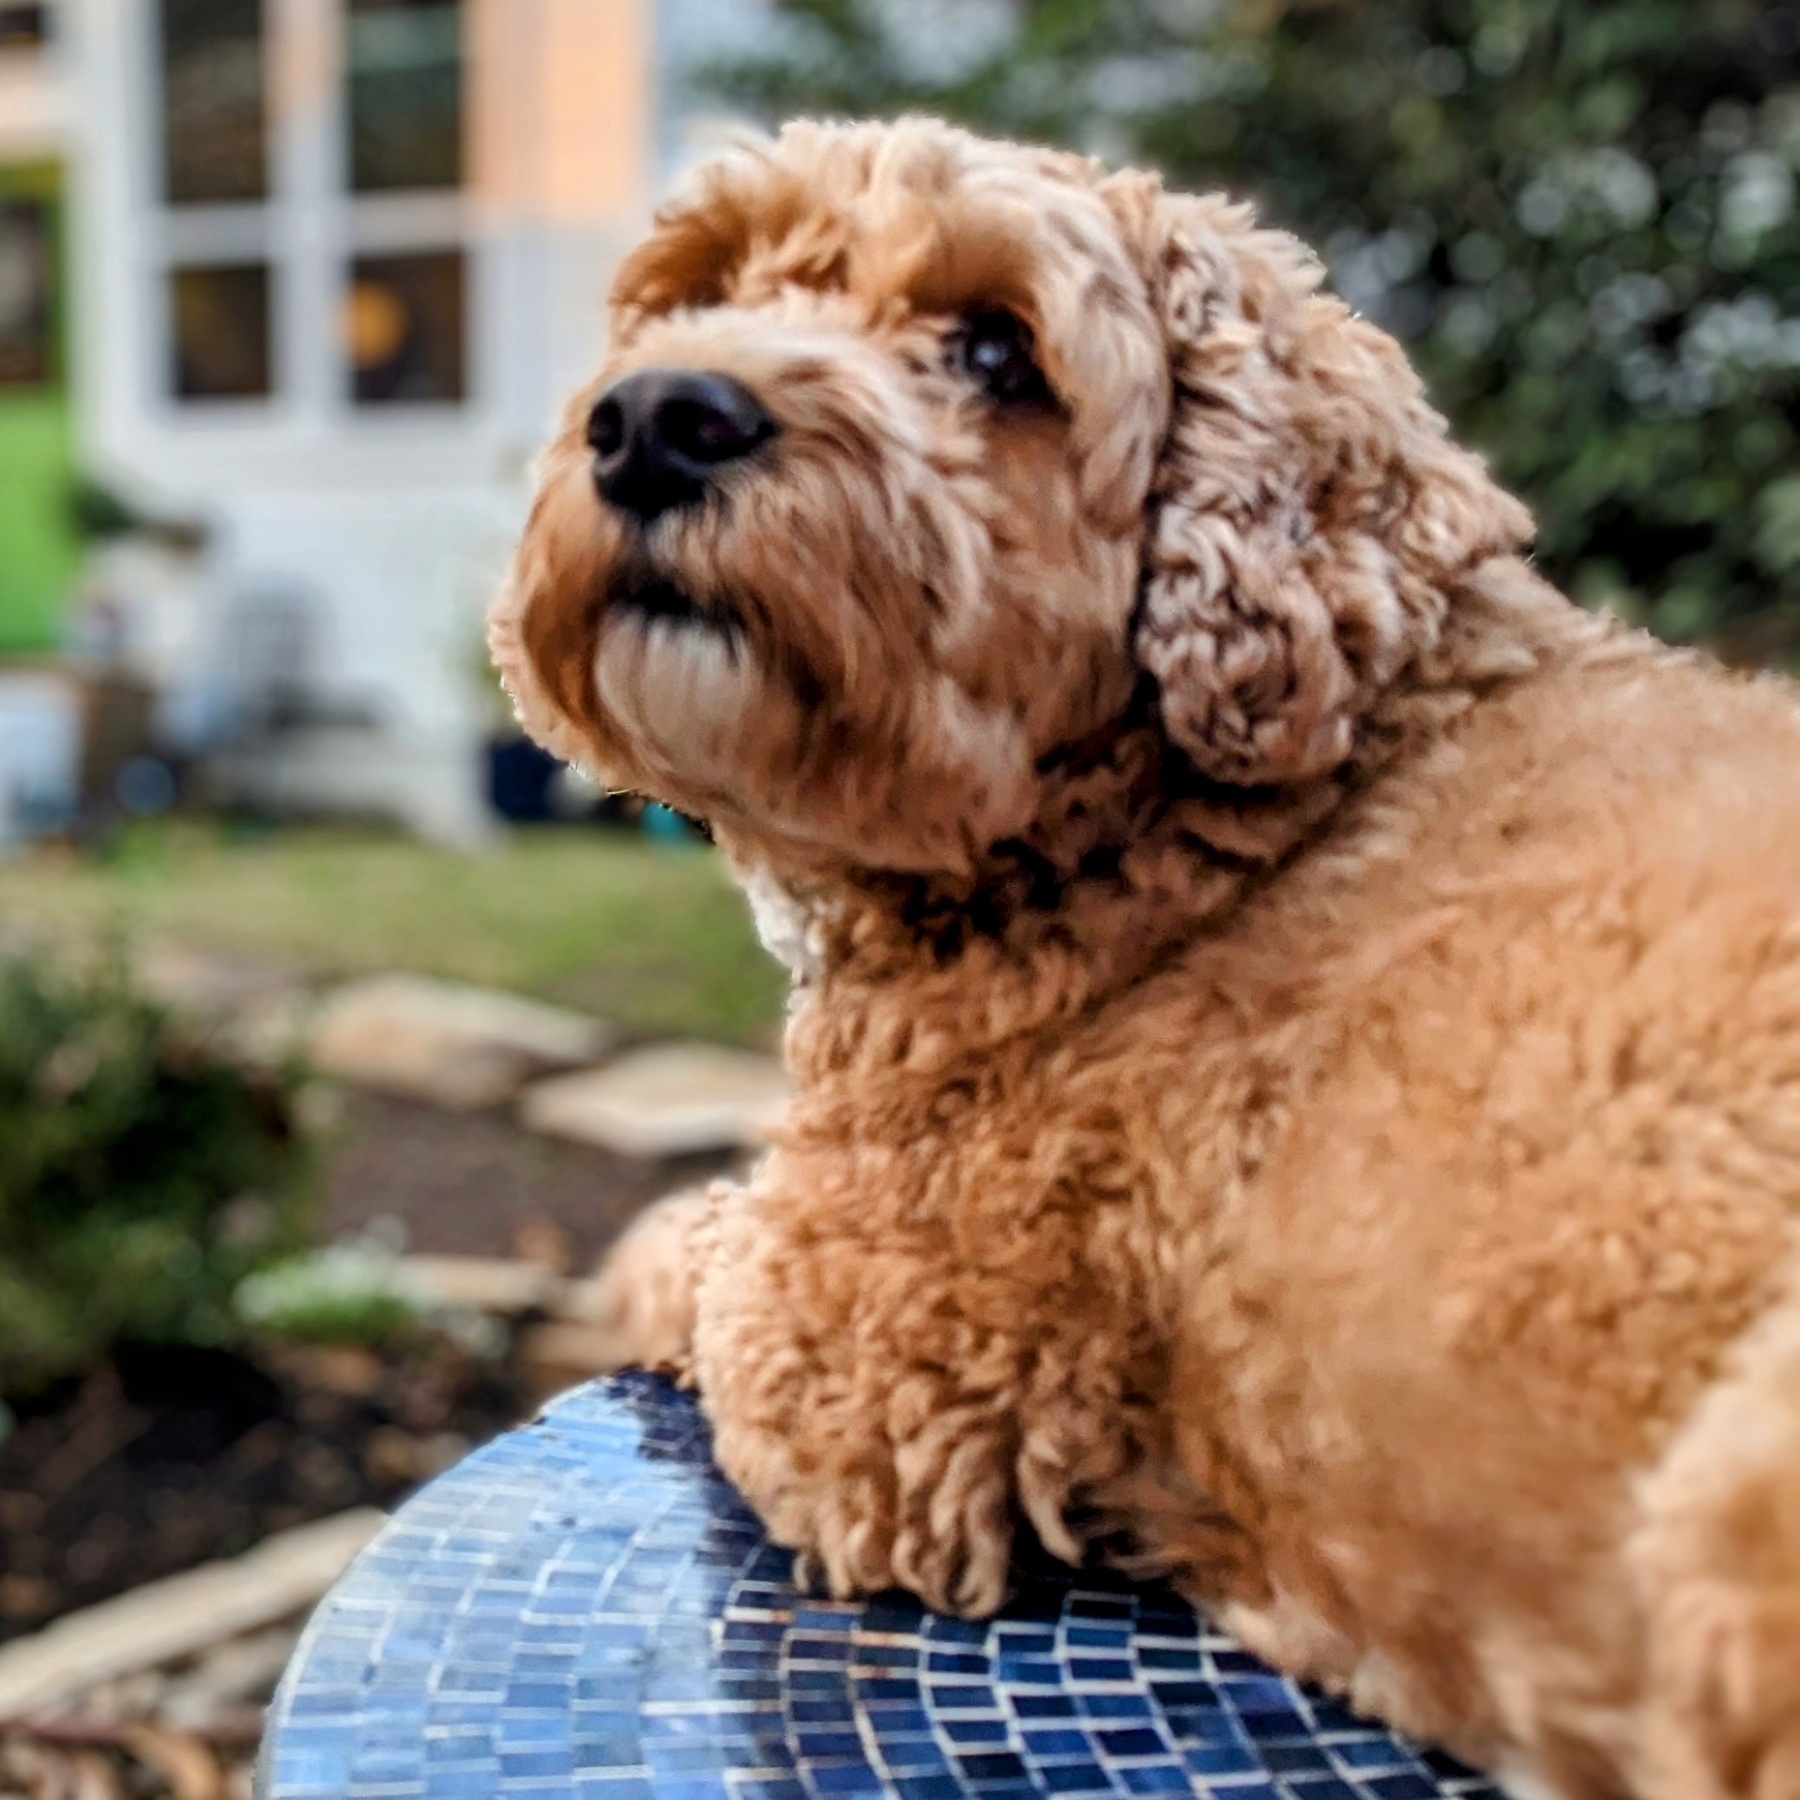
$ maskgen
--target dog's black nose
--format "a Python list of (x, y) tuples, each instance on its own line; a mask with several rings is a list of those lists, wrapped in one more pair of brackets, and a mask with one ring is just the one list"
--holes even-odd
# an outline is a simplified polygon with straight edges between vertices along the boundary
[(595, 457), (595, 476), (601, 493), (610, 502), (647, 523), (665, 513), (701, 499), (722, 467), (744, 458), (777, 433), (777, 425), (752, 392), (740, 382), (717, 373), (648, 368), (623, 378), (602, 395), (590, 414), (587, 436)]

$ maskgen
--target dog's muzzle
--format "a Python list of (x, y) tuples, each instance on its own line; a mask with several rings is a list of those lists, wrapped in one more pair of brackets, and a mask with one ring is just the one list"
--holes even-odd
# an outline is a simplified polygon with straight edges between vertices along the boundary
[(647, 368), (623, 378), (599, 398), (588, 419), (587, 440), (594, 453), (594, 476), (604, 500), (646, 524), (669, 512), (702, 500), (724, 470), (754, 453), (777, 434), (779, 426), (745, 385), (719, 373)]

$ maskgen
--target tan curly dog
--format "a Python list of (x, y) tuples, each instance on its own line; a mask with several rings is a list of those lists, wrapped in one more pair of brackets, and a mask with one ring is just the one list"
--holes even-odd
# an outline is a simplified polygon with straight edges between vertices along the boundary
[(796, 127), (707, 169), (619, 273), (608, 366), (566, 414), (491, 642), (527, 725), (557, 752), (711, 823), (796, 984), (786, 1047), (798, 1090), (790, 1121), (750, 1183), (650, 1214), (611, 1265), (624, 1355), (686, 1361), (716, 1428), (718, 1458), (771, 1528), (844, 1592), (898, 1584), (959, 1613), (998, 1605), (1019, 1520), (1066, 1558), (1106, 1550), (1170, 1570), (1263, 1657), (1485, 1765), (1530, 1800), (1795, 1800), (1800, 1774), (1800, 704), (1780, 681), (1740, 677), (1578, 611), (1522, 560), (1531, 520), (1444, 431), (1395, 343), (1322, 292), (1313, 258), (1222, 200), (922, 122)]

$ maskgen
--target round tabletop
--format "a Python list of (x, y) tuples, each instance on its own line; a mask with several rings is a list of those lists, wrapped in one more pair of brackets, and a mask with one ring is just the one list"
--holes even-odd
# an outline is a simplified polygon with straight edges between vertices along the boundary
[(1022, 1567), (1014, 1600), (991, 1622), (938, 1618), (904, 1595), (840, 1604), (801, 1596), (789, 1581), (789, 1561), (711, 1464), (707, 1431), (692, 1399), (653, 1377), (627, 1375), (566, 1395), (538, 1422), (480, 1450), (411, 1500), (318, 1608), (272, 1708), (258, 1787), (265, 1800), (823, 1800), (890, 1794), (904, 1800), (1024, 1800), (1028, 1796), (1195, 1794), (1220, 1800), (1499, 1800), (1487, 1782), (1265, 1669), (1166, 1590), (1037, 1561)]

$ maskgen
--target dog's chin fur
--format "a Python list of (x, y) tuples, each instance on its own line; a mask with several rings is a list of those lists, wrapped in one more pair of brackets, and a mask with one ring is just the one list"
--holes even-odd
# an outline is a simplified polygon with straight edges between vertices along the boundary
[(730, 654), (739, 654), (743, 647), (743, 619), (727, 597), (698, 598), (671, 579), (647, 570), (635, 570), (610, 590), (604, 603), (609, 614), (636, 622), (643, 627), (661, 626), (686, 635), (686, 642), (705, 641), (723, 645)]
[[(1069, 1558), (1096, 1551), (1174, 1573), (1267, 1659), (1485, 1763), (1533, 1800), (1795, 1800), (1800, 1788), (1800, 790), (1800, 708), (1784, 685), (1741, 680), (1578, 612), (1521, 561), (1530, 520), (1445, 433), (1393, 343), (1322, 293), (1306, 253), (1225, 203), (921, 122), (803, 127), (704, 173), (619, 274), (610, 358), (557, 439), (491, 642), (527, 727), (559, 753), (711, 822), (796, 990), (786, 1043), (798, 1097), (756, 1178), (635, 1232), (606, 1276), (624, 1346), (692, 1369), (727, 1470), (771, 1527), (846, 1592), (903, 1584), (939, 1607), (982, 1614), (1002, 1602), (1017, 1521)], [(594, 396), (627, 372), (661, 364), (723, 372), (757, 392), (781, 434), (698, 505), (637, 528), (598, 501), (582, 428)], [(1002, 305), (1029, 324), (1051, 398), (1021, 409), (986, 403), (953, 364), (960, 318)]]
[(746, 647), (741, 619), (726, 600), (697, 600), (670, 578), (634, 568), (607, 588), (594, 642), (592, 676), (594, 699), (622, 738), (630, 742), (650, 779), (640, 785), (657, 787), (659, 777), (679, 776), (699, 795), (727, 789), (742, 739), (786, 697), (774, 695)]

